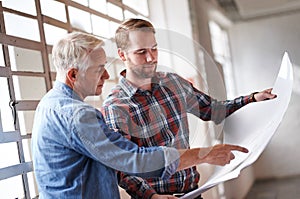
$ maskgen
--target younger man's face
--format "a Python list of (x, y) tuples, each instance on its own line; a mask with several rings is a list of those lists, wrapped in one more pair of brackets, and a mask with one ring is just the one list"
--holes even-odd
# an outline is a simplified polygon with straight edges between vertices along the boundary
[(138, 77), (143, 78), (151, 78), (154, 74), (156, 72), (157, 64), (158, 51), (157, 50), (157, 45), (154, 33), (150, 31), (131, 31), (129, 34), (129, 45), (125, 53), (126, 60), (125, 63), (127, 67), (128, 71), (130, 71), (137, 75)]

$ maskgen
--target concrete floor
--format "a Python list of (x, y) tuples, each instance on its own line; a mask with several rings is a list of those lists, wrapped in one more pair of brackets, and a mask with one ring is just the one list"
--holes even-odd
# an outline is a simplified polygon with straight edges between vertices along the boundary
[(294, 176), (296, 177), (284, 178), (280, 179), (260, 180), (255, 182), (245, 199), (300, 199), (300, 176)]

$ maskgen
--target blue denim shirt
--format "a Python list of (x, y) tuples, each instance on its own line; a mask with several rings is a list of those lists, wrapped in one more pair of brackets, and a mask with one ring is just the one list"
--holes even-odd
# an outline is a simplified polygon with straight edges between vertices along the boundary
[(168, 178), (174, 173), (178, 166), (179, 162), (179, 154), (176, 149), (164, 147), (139, 147), (116, 132), (109, 129), (106, 125), (101, 112), (81, 100), (79, 96), (68, 86), (60, 82), (56, 82), (54, 88), (47, 93), (40, 102), (36, 110), (32, 135), (32, 150), (34, 170), (38, 186), (40, 199), (47, 198), (53, 198), (57, 199), (68, 198), (72, 199), (83, 198), (89, 199), (106, 198), (112, 199), (116, 198), (120, 198), (115, 170), (119, 170), (129, 174), (144, 177), (159, 177)]

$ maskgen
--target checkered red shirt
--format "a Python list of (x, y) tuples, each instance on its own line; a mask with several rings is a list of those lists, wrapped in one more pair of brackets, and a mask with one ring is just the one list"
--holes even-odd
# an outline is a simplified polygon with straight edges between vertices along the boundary
[[(216, 124), (222, 122), (224, 118), (243, 106), (251, 102), (249, 96), (242, 96), (233, 100), (219, 101), (214, 99), (193, 87), (191, 83), (177, 75), (172, 73), (157, 72), (156, 77), (152, 78), (153, 82), (151, 91), (146, 90), (142, 90), (134, 86), (121, 75), (119, 84), (114, 88), (104, 103), (102, 110), (109, 128), (117, 129), (126, 137), (141, 146), (171, 146), (180, 149), (186, 149), (190, 147), (189, 142), (189, 130), (187, 117), (187, 113), (191, 113), (205, 121), (213, 120)], [(149, 198), (155, 193), (179, 193), (186, 192), (193, 189), (197, 186), (200, 176), (195, 167), (176, 172), (170, 179), (166, 180), (158, 178), (150, 178), (144, 179), (119, 172), (120, 182), (120, 186), (124, 188), (133, 198)]]

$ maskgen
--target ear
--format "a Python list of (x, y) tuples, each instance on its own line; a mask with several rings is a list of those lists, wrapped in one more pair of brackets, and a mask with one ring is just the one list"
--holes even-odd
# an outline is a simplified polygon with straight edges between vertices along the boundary
[(125, 52), (120, 48), (118, 48), (118, 52), (119, 56), (120, 57), (122, 61), (126, 61), (126, 59)]
[(74, 85), (75, 80), (76, 81), (78, 73), (78, 69), (72, 68), (68, 70), (66, 76), (67, 80), (67, 84), (70, 85)]

